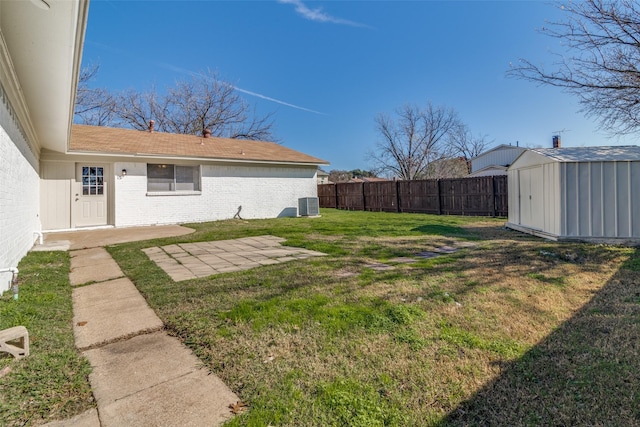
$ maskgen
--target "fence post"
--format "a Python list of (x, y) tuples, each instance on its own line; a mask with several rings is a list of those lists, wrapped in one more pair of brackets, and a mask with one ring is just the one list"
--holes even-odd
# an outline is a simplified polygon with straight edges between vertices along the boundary
[(496, 198), (495, 193), (496, 195), (495, 184), (495, 176), (491, 176), (491, 203), (492, 201), (491, 207), (491, 211), (492, 217), (496, 217)]
[(334, 183), (334, 191), (335, 205), (336, 209), (340, 209), (339, 204), (338, 188), (337, 183)]
[(441, 188), (440, 179), (436, 179), (436, 185), (437, 205), (438, 215), (442, 215), (442, 211), (441, 192)]
[(400, 182), (397, 180), (395, 181), (396, 185), (396, 198), (397, 208), (397, 212), (402, 212), (401, 206), (400, 205), (401, 201), (400, 186)]
[(362, 185), (362, 199), (363, 211), (366, 211), (366, 204), (365, 187), (365, 182), (363, 182)]

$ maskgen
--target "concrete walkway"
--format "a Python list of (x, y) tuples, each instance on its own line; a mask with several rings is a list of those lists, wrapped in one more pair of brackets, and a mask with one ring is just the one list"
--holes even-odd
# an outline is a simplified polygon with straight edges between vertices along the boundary
[[(59, 240), (68, 240), (68, 248), (87, 247), (91, 249), (72, 250), (70, 278), (74, 310), (74, 333), (76, 346), (88, 359), (93, 369), (89, 379), (98, 407), (71, 419), (48, 424), (57, 427), (80, 426), (215, 426), (221, 424), (232, 416), (228, 406), (240, 400), (223, 382), (203, 366), (197, 357), (177, 339), (169, 336), (163, 330), (163, 324), (133, 284), (123, 273), (102, 245), (125, 241), (143, 240), (171, 235), (171, 230), (146, 226), (144, 229), (106, 230), (69, 233)], [(174, 235), (185, 234), (193, 230), (177, 227)], [(45, 246), (51, 236), (46, 235)]]

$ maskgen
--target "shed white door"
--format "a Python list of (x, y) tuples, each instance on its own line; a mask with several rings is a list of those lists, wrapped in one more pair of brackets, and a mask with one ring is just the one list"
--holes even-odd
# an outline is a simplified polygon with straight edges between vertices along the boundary
[(106, 167), (102, 165), (98, 165), (78, 164), (76, 173), (79, 180), (74, 181), (73, 196), (73, 212), (72, 221), (74, 227), (98, 226), (107, 224), (107, 184), (105, 175)]
[(520, 225), (542, 230), (544, 226), (544, 219), (543, 215), (544, 209), (542, 193), (543, 183), (543, 171), (542, 167), (536, 167), (532, 168), (522, 169), (519, 172), (520, 217)]

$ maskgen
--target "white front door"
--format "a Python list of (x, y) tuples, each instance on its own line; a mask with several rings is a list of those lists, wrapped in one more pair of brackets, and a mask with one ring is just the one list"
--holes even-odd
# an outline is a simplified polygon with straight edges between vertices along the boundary
[(74, 183), (73, 196), (73, 206), (72, 210), (73, 214), (73, 227), (79, 227), (107, 225), (107, 182), (105, 174), (107, 169), (104, 165), (86, 164), (78, 164), (76, 174), (77, 178)]

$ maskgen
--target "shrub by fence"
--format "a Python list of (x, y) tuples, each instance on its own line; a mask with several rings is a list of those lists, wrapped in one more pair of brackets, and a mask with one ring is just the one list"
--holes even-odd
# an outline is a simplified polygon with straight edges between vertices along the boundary
[(350, 210), (385, 211), (390, 212), (408, 212), (453, 215), (486, 216), (508, 216), (508, 205), (507, 176), (489, 176), (483, 177), (431, 180), (397, 181), (322, 184), (317, 187), (320, 207)]

